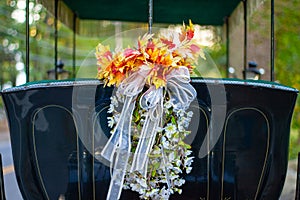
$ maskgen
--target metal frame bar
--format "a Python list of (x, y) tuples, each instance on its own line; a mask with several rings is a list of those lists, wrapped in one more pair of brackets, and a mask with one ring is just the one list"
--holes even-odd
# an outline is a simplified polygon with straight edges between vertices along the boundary
[(6, 199), (5, 190), (4, 183), (3, 168), (2, 155), (0, 152), (0, 171), (1, 169), (0, 174), (0, 198), (1, 200), (5, 200)]
[(72, 66), (73, 64), (72, 74), (73, 78), (75, 78), (76, 72), (76, 28), (77, 30), (76, 24), (77, 16), (74, 12), (73, 19), (73, 55), (72, 59), (73, 61)]
[(226, 78), (229, 78), (229, 69), (230, 61), (229, 63), (230, 55), (230, 42), (229, 27), (229, 17), (226, 17), (225, 21), (226, 25)]
[(271, 61), (270, 80), (273, 82), (275, 79), (274, 65), (275, 61), (275, 33), (274, 28), (275, 30), (274, 23), (274, 0), (271, 0), (271, 53), (270, 51), (271, 55)]
[(55, 78), (57, 81), (58, 77), (58, 68), (57, 64), (58, 58), (58, 0), (55, 0), (54, 5), (54, 58), (55, 74)]
[(246, 73), (245, 73), (247, 69), (247, 54), (248, 40), (247, 42), (248, 36), (248, 30), (247, 17), (248, 19), (247, 12), (248, 12), (247, 5), (247, 0), (243, 0), (244, 14), (244, 59), (243, 64), (244, 66), (243, 79), (246, 79)]
[(30, 73), (29, 69), (30, 57), (30, 43), (29, 30), (30, 32), (29, 27), (29, 0), (26, 0), (26, 19), (25, 23), (26, 29), (26, 56), (25, 54), (26, 58), (25, 63), (26, 69), (25, 67), (26, 75), (26, 83), (30, 81)]
[(296, 186), (296, 189), (295, 200), (299, 200), (300, 198), (300, 151), (298, 154), (297, 170)]
[(152, 33), (153, 19), (153, 0), (149, 0), (149, 9), (148, 7), (149, 11), (148, 26), (148, 33), (150, 34)]

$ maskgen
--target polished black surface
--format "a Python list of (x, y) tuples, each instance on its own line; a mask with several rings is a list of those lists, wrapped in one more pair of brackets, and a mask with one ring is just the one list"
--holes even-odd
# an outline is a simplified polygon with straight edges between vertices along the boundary
[[(214, 80), (194, 80), (192, 84), (197, 89), (197, 101), (192, 104), (190, 109), (195, 113), (190, 128), (193, 132), (186, 140), (192, 145), (194, 160), (192, 173), (184, 175), (186, 181), (181, 195), (172, 195), (170, 199), (263, 199), (274, 200), (279, 198), (284, 183), (287, 167), (290, 123), (298, 90), (271, 83), (248, 81), (212, 79)], [(100, 82), (93, 81), (66, 82), (38, 82), (2, 92), (9, 124), (16, 176), (24, 199), (34, 200), (47, 199), (58, 199), (61, 195), (68, 199), (105, 199), (110, 180), (110, 171), (107, 163), (99, 159), (98, 155), (110, 134), (107, 124), (107, 111), (113, 88), (104, 88)], [(123, 190), (121, 199), (139, 199), (137, 194), (127, 190)]]

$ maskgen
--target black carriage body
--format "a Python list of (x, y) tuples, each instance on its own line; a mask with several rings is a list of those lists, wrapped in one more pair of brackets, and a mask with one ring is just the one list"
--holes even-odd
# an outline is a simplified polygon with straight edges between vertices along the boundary
[[(170, 199), (270, 199), (278, 199), (284, 184), (287, 168), (290, 124), (297, 95), (297, 90), (277, 84), (264, 82), (224, 79), (193, 79), (192, 84), (197, 91), (197, 102), (190, 107), (198, 116), (192, 120), (192, 134), (187, 139), (191, 144), (194, 157), (193, 169), (190, 174), (184, 174), (185, 182), (182, 195), (172, 195)], [(34, 200), (47, 199), (58, 199), (61, 195), (67, 199), (105, 199), (110, 181), (110, 172), (108, 164), (98, 159), (100, 148), (107, 140), (110, 130), (107, 125), (107, 112), (113, 88), (104, 88), (102, 83), (97, 80), (77, 80), (71, 81), (35, 82), (3, 91), (2, 95), (5, 105), (9, 123), (15, 170), (18, 183), (24, 199)], [(138, 194), (127, 190), (123, 190), (121, 199), (138, 199)], [(99, 132), (105, 133), (99, 136)]]

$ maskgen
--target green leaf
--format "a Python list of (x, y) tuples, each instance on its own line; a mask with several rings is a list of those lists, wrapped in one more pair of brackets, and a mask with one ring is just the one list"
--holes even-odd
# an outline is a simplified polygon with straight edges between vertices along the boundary
[(156, 173), (156, 170), (152, 170), (151, 176), (154, 177), (155, 177)]
[(171, 118), (171, 120), (172, 124), (176, 124), (176, 119), (173, 115)]

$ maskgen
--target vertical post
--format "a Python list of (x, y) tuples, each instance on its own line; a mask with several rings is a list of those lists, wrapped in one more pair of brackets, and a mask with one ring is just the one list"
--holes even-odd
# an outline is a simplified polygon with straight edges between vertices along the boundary
[(5, 194), (4, 182), (3, 171), (2, 155), (0, 153), (0, 171), (1, 169), (0, 176), (0, 198), (1, 200), (5, 200), (6, 199)]
[(148, 26), (148, 33), (151, 34), (152, 32), (153, 18), (153, 0), (149, 0), (149, 11)]
[(73, 59), (72, 57), (73, 61), (73, 68), (72, 72), (73, 78), (75, 78), (76, 70), (76, 28), (77, 30), (76, 23), (77, 17), (75, 13), (74, 12), (73, 19)]
[(296, 191), (295, 200), (300, 200), (300, 153), (298, 153), (298, 159), (297, 168), (297, 172), (296, 187)]
[(57, 81), (58, 77), (58, 68), (57, 64), (58, 56), (58, 0), (55, 0), (54, 9), (54, 13), (55, 17), (54, 22), (54, 58), (55, 74), (55, 78)]
[(245, 72), (247, 68), (247, 48), (248, 46), (247, 44), (248, 40), (247, 42), (248, 37), (247, 36), (248, 32), (247, 19), (247, 0), (243, 0), (244, 12), (244, 63), (243, 61), (244, 69), (243, 78), (246, 79), (246, 74)]
[(30, 47), (29, 49), (30, 44), (28, 43), (30, 43), (29, 30), (30, 32), (29, 27), (29, 0), (26, 0), (26, 23), (25, 21), (26, 27), (26, 59), (25, 63), (26, 69), (25, 67), (26, 71), (26, 83), (30, 81), (30, 76), (29, 67), (30, 59), (29, 61), (30, 57)]
[(0, 70), (0, 92), (2, 90), (4, 82), (3, 79), (3, 71), (1, 67)]
[(229, 17), (226, 17), (226, 78), (229, 78), (229, 60), (230, 54), (229, 43), (230, 45), (229, 41), (230, 43), (229, 30)]
[(270, 74), (271, 72), (270, 77), (271, 81), (274, 81), (275, 79), (274, 65), (275, 61), (275, 49), (274, 49), (275, 47), (274, 42), (275, 44), (274, 29), (275, 29), (274, 24), (274, 0), (271, 0), (271, 69)]

